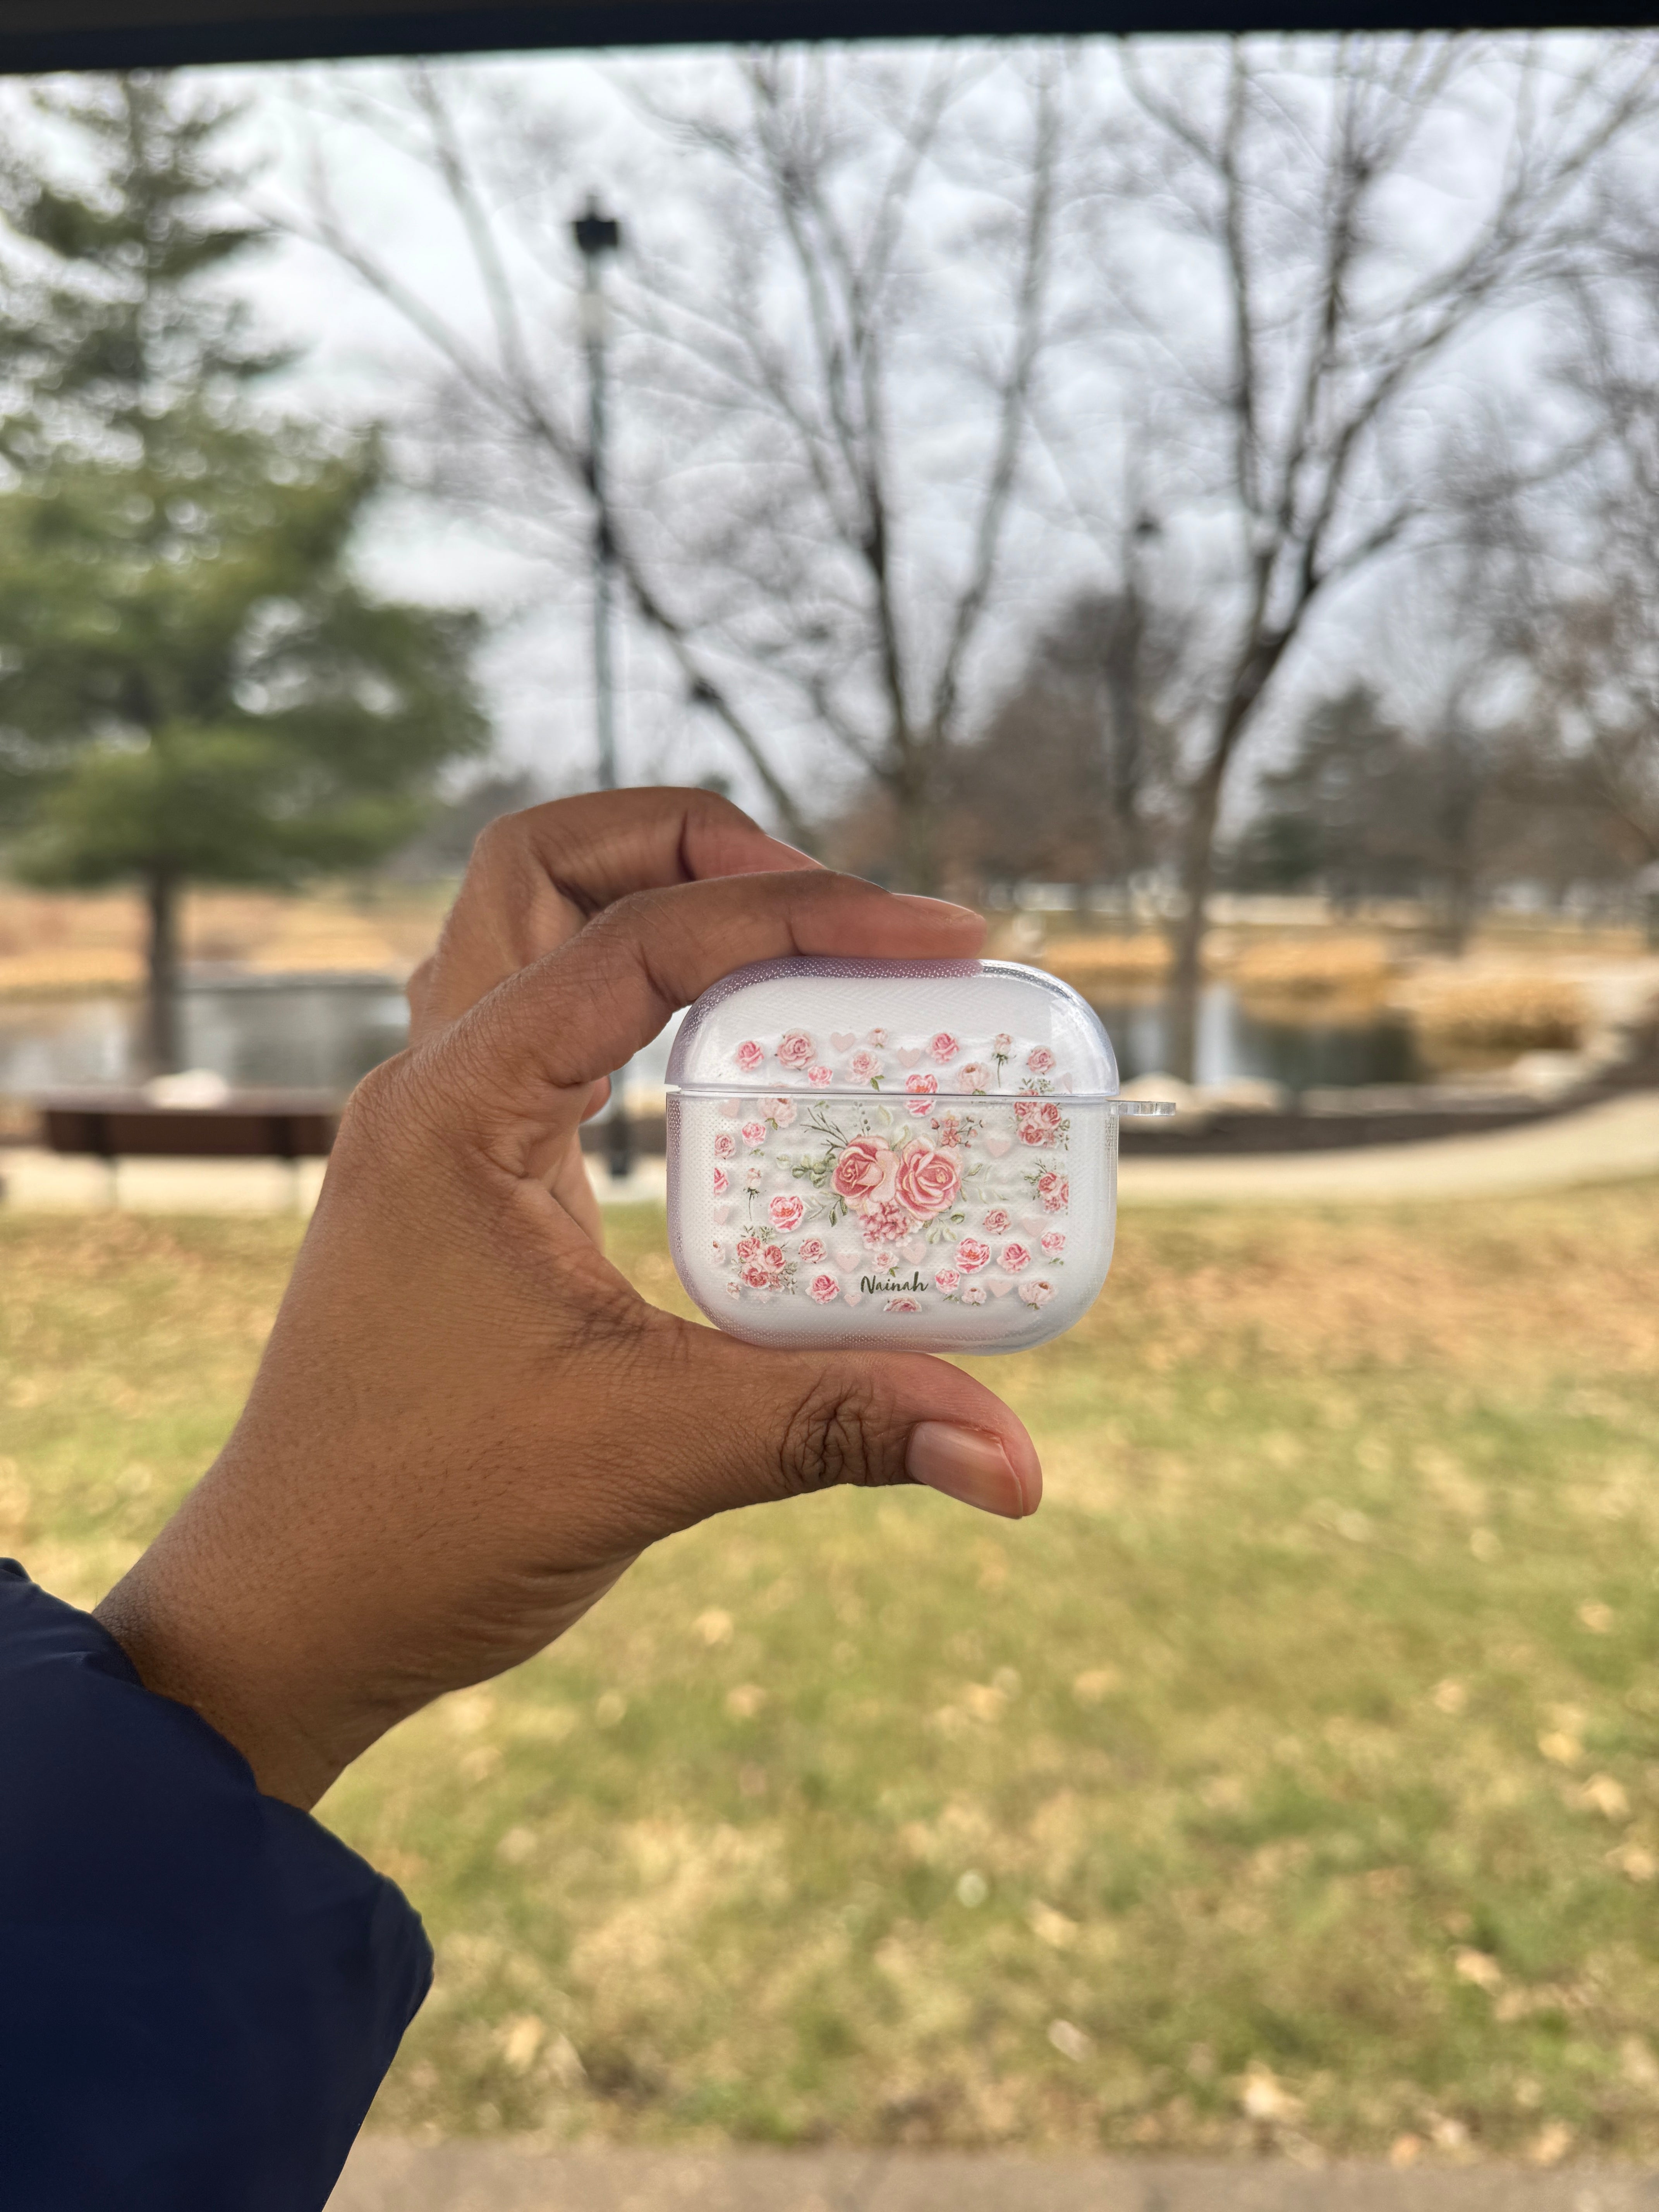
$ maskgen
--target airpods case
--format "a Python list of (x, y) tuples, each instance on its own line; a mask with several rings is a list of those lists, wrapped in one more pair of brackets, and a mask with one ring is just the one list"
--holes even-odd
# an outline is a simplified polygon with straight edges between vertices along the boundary
[(1159, 1109), (1119, 1099), (1115, 1055), (1098, 1018), (1076, 992), (1047, 974), (1006, 962), (916, 963), (801, 957), (753, 964), (726, 976), (697, 1000), (682, 1023), (667, 1070), (668, 1208), (673, 1261), (688, 1293), (718, 1327), (753, 1344), (802, 1346), (872, 1345), (985, 1354), (1027, 1348), (1071, 1328), (1098, 1295), (1109, 1266), (1115, 1232), (1118, 1114)]

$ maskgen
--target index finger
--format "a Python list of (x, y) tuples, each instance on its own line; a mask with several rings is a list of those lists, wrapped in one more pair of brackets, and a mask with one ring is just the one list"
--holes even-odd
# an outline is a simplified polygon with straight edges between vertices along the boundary
[(945, 902), (888, 891), (861, 878), (817, 870), (690, 884), (641, 893), (610, 908), (575, 938), (492, 994), (434, 1048), (441, 1113), (471, 1130), (496, 1159), (516, 1173), (535, 1172), (549, 1146), (568, 1140), (591, 1084), (623, 1063), (659, 1032), (672, 1012), (738, 968), (768, 958), (811, 953), (902, 959), (966, 960), (976, 951), (985, 927), (980, 915)]
[(604, 907), (641, 890), (721, 876), (815, 869), (811, 857), (770, 836), (731, 801), (706, 790), (661, 787), (590, 794), (548, 803), (497, 818), (477, 839), (459, 894), (444, 925), (436, 953), (419, 973), (419, 988), (411, 993), (412, 1034), (417, 1042), (454, 1020), (495, 986), (568, 940)]

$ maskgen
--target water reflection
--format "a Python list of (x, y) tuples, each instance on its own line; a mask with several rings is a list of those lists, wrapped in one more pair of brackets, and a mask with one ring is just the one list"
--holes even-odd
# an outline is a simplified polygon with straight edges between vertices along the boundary
[[(1417, 1082), (1426, 1077), (1408, 1023), (1386, 1015), (1332, 1014), (1320, 1018), (1273, 1019), (1251, 1009), (1228, 983), (1206, 985), (1200, 1000), (1195, 1054), (1195, 1079), (1201, 1085), (1222, 1084), (1242, 1078), (1266, 1079), (1285, 1085), (1294, 1095), (1311, 1087)], [(1150, 996), (1131, 1000), (1092, 1000), (1115, 1044), (1123, 1081), (1168, 1070), (1170, 1058), (1166, 1008), (1160, 999)]]

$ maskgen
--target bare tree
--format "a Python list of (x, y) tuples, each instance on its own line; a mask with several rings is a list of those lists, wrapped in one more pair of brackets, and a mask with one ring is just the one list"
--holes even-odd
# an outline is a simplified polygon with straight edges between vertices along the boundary
[[(805, 752), (830, 747), (890, 793), (904, 827), (904, 876), (923, 888), (937, 877), (932, 830), (940, 760), (962, 728), (965, 684), (990, 618), (1019, 476), (1029, 401), (1043, 355), (1061, 106), (1057, 56), (1029, 64), (953, 53), (879, 64), (854, 57), (757, 49), (731, 61), (696, 105), (639, 105), (677, 161), (677, 204), (660, 239), (635, 220), (629, 269), (617, 289), (630, 410), (649, 416), (653, 437), (604, 517), (633, 611), (677, 664), (689, 698), (718, 715), (793, 838), (810, 844), (815, 827)], [(479, 495), (511, 506), (550, 483), (577, 509), (592, 480), (569, 392), (568, 349), (548, 346), (531, 300), (562, 244), (532, 196), (491, 188), (489, 149), (471, 143), (445, 78), (422, 68), (409, 72), (394, 127), (459, 218), (488, 308), (488, 329), (416, 289), (352, 228), (319, 168), (301, 228), (349, 265), (426, 339), (445, 365), (444, 439)], [(952, 416), (953, 450), (918, 463), (917, 390)], [(972, 334), (951, 329), (940, 294), (968, 295), (977, 285)]]
[(1210, 700), (1189, 733), (1172, 1021), (1175, 1066), (1190, 1074), (1207, 899), (1229, 774), (1286, 656), (1332, 595), (1434, 525), (1437, 493), (1421, 417), (1436, 410), (1431, 379), (1478, 327), (1563, 283), (1589, 249), (1589, 185), (1605, 156), (1653, 107), (1659, 72), (1646, 38), (1555, 43), (1438, 35), (1308, 43), (1243, 40), (1177, 58), (1125, 46), (1122, 80), (1139, 129), (1113, 171), (1114, 208), (1131, 191), (1178, 255), (1197, 244), (1212, 323), (1176, 322), (1167, 270), (1120, 276), (1111, 343), (1135, 332), (1173, 394), (1186, 487), (1171, 496), (1226, 523), (1230, 587), (1218, 597)]

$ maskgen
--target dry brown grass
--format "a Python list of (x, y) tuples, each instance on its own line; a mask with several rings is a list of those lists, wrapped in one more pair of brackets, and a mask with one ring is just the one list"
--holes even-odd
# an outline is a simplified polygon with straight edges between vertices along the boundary
[[(416, 886), (356, 896), (345, 888), (290, 896), (270, 892), (199, 890), (185, 895), (180, 936), (186, 961), (234, 963), (258, 972), (353, 970), (403, 973), (430, 949), (449, 896), (447, 888)], [(145, 919), (142, 900), (134, 893), (49, 894), (0, 885), (0, 996), (61, 996), (137, 990), (143, 981)]]
[(1580, 986), (1567, 978), (1546, 973), (1441, 971), (1419, 977), (1403, 997), (1429, 1051), (1520, 1051), (1536, 1048), (1571, 1048), (1581, 1040), (1589, 1016)]
[(1044, 949), (1043, 965), (1085, 995), (1097, 987), (1163, 978), (1170, 969), (1171, 955), (1168, 940), (1160, 932), (1148, 931), (1141, 933), (1055, 939)]
[(1397, 963), (1386, 941), (1373, 935), (1237, 939), (1217, 949), (1216, 967), (1243, 992), (1263, 997), (1291, 998), (1378, 995), (1385, 988)]

